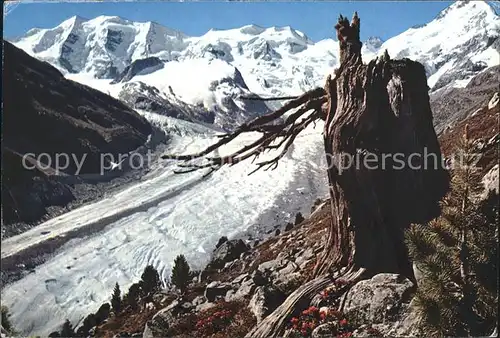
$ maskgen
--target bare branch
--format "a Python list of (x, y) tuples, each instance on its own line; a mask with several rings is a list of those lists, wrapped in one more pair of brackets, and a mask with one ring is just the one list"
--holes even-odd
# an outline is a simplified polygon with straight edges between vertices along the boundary
[[(254, 157), (252, 163), (264, 152), (283, 147), (282, 151), (272, 160), (257, 163), (257, 168), (249, 174), (251, 174), (262, 168), (266, 170), (277, 168), (277, 163), (286, 153), (299, 133), (302, 131), (311, 123), (322, 117), (322, 107), (327, 101), (327, 97), (324, 88), (316, 88), (287, 103), (282, 107), (271, 113), (257, 118), (250, 122), (242, 125), (233, 132), (228, 134), (217, 136), (221, 138), (218, 142), (197, 153), (188, 155), (165, 155), (161, 157), (164, 159), (172, 159), (184, 161), (185, 162), (178, 165), (182, 170), (173, 171), (176, 173), (187, 173), (202, 169), (211, 168), (211, 173), (226, 164), (233, 165), (252, 157)], [(257, 132), (262, 133), (261, 137), (249, 144), (226, 156), (206, 157), (202, 163), (193, 163), (193, 160), (199, 159), (209, 154), (213, 151), (231, 142), (241, 134), (251, 132)], [(299, 109), (287, 116), (284, 122), (272, 124), (286, 113), (295, 108)], [(297, 123), (299, 118), (306, 115), (311, 109), (313, 112)], [(276, 143), (280, 137), (282, 139)]]
[(270, 101), (287, 100), (291, 100), (299, 98), (301, 96), (290, 96), (274, 97), (264, 98), (259, 96), (249, 97), (241, 96), (240, 99), (247, 100), (266, 101)]

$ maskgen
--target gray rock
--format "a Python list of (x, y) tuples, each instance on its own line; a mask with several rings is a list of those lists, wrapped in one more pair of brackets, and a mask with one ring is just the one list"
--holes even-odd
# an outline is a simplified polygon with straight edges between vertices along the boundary
[(225, 296), (227, 292), (231, 289), (231, 285), (228, 283), (223, 283), (218, 281), (214, 281), (207, 285), (204, 294), (205, 298), (210, 302), (211, 302), (215, 301), (217, 297)]
[(381, 324), (398, 321), (402, 314), (401, 311), (406, 307), (410, 300), (410, 297), (415, 288), (412, 282), (406, 278), (396, 274), (378, 274), (370, 279), (361, 281), (354, 285), (348, 293), (346, 297), (344, 312), (349, 315), (353, 316), (359, 322), (375, 324)]
[(164, 67), (164, 62), (156, 57), (149, 57), (147, 58), (133, 61), (130, 65), (125, 68), (122, 73), (118, 74), (115, 79), (110, 84), (115, 84), (121, 82), (125, 82), (131, 80), (134, 76), (139, 74), (144, 75), (148, 74)]
[(304, 270), (307, 265), (313, 260), (311, 259), (307, 259), (309, 260), (305, 260), (301, 262), (299, 266), (300, 270)]
[(299, 270), (298, 265), (291, 261), (289, 261), (286, 266), (282, 269), (279, 270), (279, 274), (282, 275), (288, 275), (293, 273)]
[(144, 338), (150, 338), (162, 336), (167, 336), (167, 331), (171, 326), (175, 324), (177, 317), (180, 313), (185, 313), (186, 310), (180, 305), (179, 301), (174, 300), (171, 304), (154, 315), (153, 318), (146, 323), (143, 335)]
[(215, 250), (212, 259), (206, 268), (213, 269), (219, 269), (225, 266), (225, 264), (239, 258), (241, 254), (249, 250), (249, 248), (240, 238), (239, 240), (233, 240), (227, 241), (223, 243)]
[(254, 271), (251, 276), (252, 281), (258, 286), (262, 286), (268, 283), (268, 279), (266, 275), (259, 270), (254, 270)]
[(488, 109), (490, 109), (490, 110), (497, 106), (500, 100), (498, 91), (492, 97), (488, 104)]
[(325, 323), (318, 326), (312, 331), (311, 336), (313, 338), (333, 337), (332, 331), (333, 332), (337, 332), (338, 326), (339, 325), (335, 322), (327, 322), (329, 323)]
[(233, 290), (228, 290), (230, 291), (226, 291), (228, 292), (226, 293), (224, 298), (226, 302), (229, 302), (237, 298), (235, 296), (236, 292)]
[(226, 236), (222, 236), (219, 240), (217, 244), (216, 245), (216, 249), (218, 248), (224, 243), (228, 241), (228, 238)]
[(131, 335), (129, 333), (125, 332), (121, 332), (113, 336), (113, 338), (120, 338), (131, 337)]
[(152, 298), (153, 302), (159, 303), (161, 304), (165, 303), (168, 298), (169, 295), (167, 293), (161, 292), (159, 292), (154, 294), (153, 293)]
[(284, 292), (287, 296), (289, 295), (294, 291), (295, 291), (300, 284), (301, 278), (302, 276), (300, 272), (293, 272), (295, 273), (287, 274), (278, 274), (276, 278), (274, 279), (273, 280), (273, 285), (275, 286)]
[(247, 298), (251, 296), (257, 287), (252, 279), (251, 279), (244, 281), (232, 297), (232, 299), (236, 299)]
[(232, 284), (241, 284), (244, 280), (249, 279), (251, 278), (249, 274), (247, 272), (236, 277), (232, 282)]
[(276, 260), (289, 260), (290, 255), (288, 251), (283, 251), (281, 252), (280, 252), (276, 258)]
[(271, 286), (261, 286), (256, 289), (255, 293), (251, 299), (248, 306), (257, 319), (257, 324), (264, 318), (277, 308), (286, 298), (284, 294), (279, 290)]
[(263, 272), (267, 270), (268, 270), (272, 272), (279, 270), (286, 266), (287, 262), (288, 261), (275, 259), (276, 260), (272, 260), (265, 262), (261, 263), (258, 268), (259, 271)]
[(197, 296), (197, 297), (193, 299), (192, 304), (195, 306), (197, 306), (206, 302), (208, 300), (203, 296)]
[(206, 310), (215, 306), (216, 305), (215, 303), (207, 302), (202, 304), (201, 304), (196, 307), (196, 311), (198, 312)]

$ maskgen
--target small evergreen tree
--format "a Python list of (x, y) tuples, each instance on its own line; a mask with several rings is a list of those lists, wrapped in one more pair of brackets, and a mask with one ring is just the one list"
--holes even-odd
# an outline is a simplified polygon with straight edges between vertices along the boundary
[(301, 223), (305, 220), (303, 216), (300, 212), (298, 212), (295, 217), (295, 225), (297, 225)]
[(153, 266), (149, 265), (144, 269), (143, 275), (142, 273), (141, 277), (141, 281), (139, 282), (144, 295), (148, 295), (149, 294), (160, 290), (161, 288), (161, 281), (158, 272)]
[(118, 315), (120, 313), (121, 309), (121, 292), (118, 283), (116, 283), (114, 288), (111, 301), (111, 305), (115, 315)]
[(133, 310), (137, 310), (139, 301), (141, 294), (141, 288), (139, 284), (140, 283), (135, 283), (133, 284), (132, 284), (124, 298), (124, 303), (125, 303), (130, 306)]
[[(407, 243), (410, 254), (422, 274), (415, 300), (424, 331), (431, 336), (476, 336), (489, 334), (496, 324), (498, 298), (497, 293), (498, 244), (498, 235), (495, 222), (498, 218), (487, 214), (488, 205), (496, 204), (489, 200), (495, 196), (491, 195), (486, 202), (478, 203), (477, 195), (483, 190), (478, 170), (473, 166), (475, 160), (472, 151), (472, 142), (468, 139), (467, 128), (464, 137), (458, 144), (459, 165), (452, 169), (451, 190), (442, 203), (442, 215), (426, 225), (413, 225), (407, 233)], [(495, 201), (498, 205), (498, 194)]]
[(71, 323), (67, 318), (62, 327), (60, 335), (62, 337), (74, 337), (75, 335), (75, 333), (73, 327)]
[(182, 293), (184, 293), (189, 283), (190, 277), (190, 268), (184, 255), (178, 255), (174, 261), (174, 266), (172, 270), (172, 274), (171, 278), (172, 284), (179, 288)]

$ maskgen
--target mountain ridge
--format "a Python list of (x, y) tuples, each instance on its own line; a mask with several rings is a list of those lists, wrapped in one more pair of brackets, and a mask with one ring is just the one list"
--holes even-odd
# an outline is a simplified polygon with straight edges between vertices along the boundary
[[(253, 107), (246, 111), (247, 102), (241, 100), (238, 96), (250, 94), (273, 96), (295, 95), (322, 85), (326, 77), (339, 63), (338, 43), (332, 38), (314, 42), (304, 33), (289, 26), (267, 28), (252, 24), (237, 28), (221, 30), (213, 28), (197, 38), (150, 21), (136, 22), (115, 16), (100, 16), (89, 20), (78, 16), (74, 16), (51, 29), (36, 30), (14, 43), (31, 55), (50, 63), (71, 78), (109, 93), (119, 99), (122, 86), (139, 81), (149, 88), (155, 87), (167, 98), (172, 92), (187, 105), (200, 105), (211, 115), (215, 114), (214, 124), (227, 130), (265, 111), (263, 107)], [(499, 63), (498, 54), (500, 47), (500, 18), (487, 2), (466, 2), (452, 5), (438, 14), (435, 19), (418, 28), (413, 27), (385, 41), (373, 36), (363, 43), (362, 52), (365, 62), (383, 54), (386, 49), (392, 58), (409, 58), (424, 64), (431, 92), (448, 87), (464, 87), (478, 73)], [(233, 75), (239, 73), (244, 81), (226, 80), (230, 68)], [(268, 103), (271, 109), (277, 108), (280, 102)], [(156, 67), (143, 68), (151, 64), (148, 60), (155, 60)], [(134, 88), (146, 88), (137, 83)], [(95, 80), (102, 80), (98, 88)], [(245, 81), (244, 88), (238, 85)]]

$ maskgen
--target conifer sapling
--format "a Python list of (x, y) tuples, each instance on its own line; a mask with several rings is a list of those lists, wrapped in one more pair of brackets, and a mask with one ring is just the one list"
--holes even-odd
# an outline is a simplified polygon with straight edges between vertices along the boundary
[(118, 283), (116, 283), (114, 288), (112, 297), (111, 302), (112, 307), (115, 314), (116, 315), (118, 315), (120, 313), (121, 309), (121, 291), (119, 287)]
[(190, 268), (184, 255), (178, 255), (174, 261), (174, 266), (172, 272), (171, 280), (174, 285), (180, 289), (181, 293), (184, 293), (189, 283), (190, 279)]

